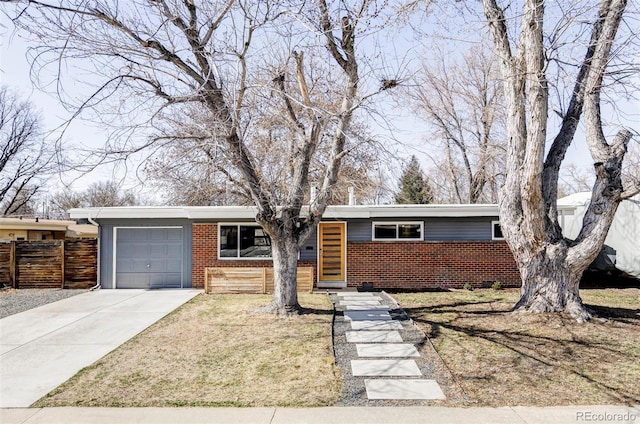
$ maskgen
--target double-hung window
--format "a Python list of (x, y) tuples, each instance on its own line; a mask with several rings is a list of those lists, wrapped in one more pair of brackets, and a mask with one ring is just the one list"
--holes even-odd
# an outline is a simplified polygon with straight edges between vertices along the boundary
[(417, 221), (415, 222), (373, 222), (372, 227), (372, 239), (375, 241), (386, 241), (390, 240), (405, 241), (418, 241), (423, 240), (423, 221)]
[(267, 259), (271, 258), (271, 242), (269, 237), (262, 227), (256, 224), (235, 224), (221, 223), (219, 226), (219, 242), (218, 246), (219, 258), (224, 259)]

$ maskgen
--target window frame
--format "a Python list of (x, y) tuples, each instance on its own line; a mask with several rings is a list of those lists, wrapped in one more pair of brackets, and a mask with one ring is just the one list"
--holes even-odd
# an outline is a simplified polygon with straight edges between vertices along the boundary
[[(247, 222), (218, 222), (217, 243), (217, 254), (218, 260), (261, 261), (271, 261), (273, 258), (272, 251), (269, 256), (248, 257), (240, 257), (240, 236), (241, 234), (240, 227), (256, 227), (261, 229), (264, 231), (263, 227), (257, 223)], [(236, 256), (232, 257), (228, 256), (221, 256), (221, 226), (233, 227), (237, 227), (237, 243), (238, 247)], [(265, 235), (268, 237), (265, 231)]]
[[(372, 221), (372, 234), (371, 232), (372, 241), (408, 241), (413, 242), (424, 241), (425, 236), (424, 231), (424, 221)], [(402, 225), (419, 225), (420, 229), (420, 238), (399, 238), (399, 227)], [(395, 238), (376, 238), (376, 225), (395, 225)]]
[[(496, 236), (496, 225), (499, 225), (501, 229), (501, 225), (499, 220), (493, 220), (495, 221), (491, 221), (491, 234), (492, 240), (505, 240), (504, 235), (500, 237), (501, 236)], [(500, 229), (501, 233), (502, 233), (502, 229), (501, 231)]]

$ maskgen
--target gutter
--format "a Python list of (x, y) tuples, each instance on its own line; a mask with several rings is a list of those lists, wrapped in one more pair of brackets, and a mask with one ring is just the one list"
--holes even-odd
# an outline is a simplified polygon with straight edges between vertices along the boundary
[(97, 251), (97, 264), (96, 283), (93, 287), (89, 288), (89, 291), (93, 291), (101, 288), (101, 283), (100, 279), (101, 271), (100, 273), (101, 268), (100, 263), (100, 243), (101, 227), (97, 222), (93, 220), (89, 213), (87, 217), (88, 222), (98, 228)]

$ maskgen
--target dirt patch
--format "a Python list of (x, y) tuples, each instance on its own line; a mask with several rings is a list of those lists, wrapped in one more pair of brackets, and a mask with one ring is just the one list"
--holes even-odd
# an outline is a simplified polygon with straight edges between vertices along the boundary
[(569, 317), (556, 314), (511, 313), (510, 309), (518, 299), (518, 290), (502, 291), (488, 290), (401, 294), (393, 295), (400, 305), (429, 335), (437, 350), (475, 406), (615, 404), (636, 404), (640, 402), (640, 328), (640, 289), (582, 290), (583, 301), (607, 320), (595, 320), (581, 325)]
[(116, 350), (81, 372), (36, 403), (35, 406), (119, 406), (123, 407), (160, 406), (321, 406), (334, 404), (340, 394), (341, 380), (332, 355), (331, 340), (332, 307), (326, 295), (300, 295), (300, 303), (309, 310), (309, 314), (285, 319), (268, 315), (247, 312), (270, 302), (270, 296), (254, 295), (200, 295)]

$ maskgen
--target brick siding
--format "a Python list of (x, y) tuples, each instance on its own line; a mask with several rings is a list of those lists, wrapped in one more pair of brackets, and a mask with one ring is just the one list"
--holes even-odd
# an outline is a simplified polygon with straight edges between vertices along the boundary
[(462, 288), (467, 281), (474, 287), (488, 287), (496, 281), (500, 281), (503, 287), (520, 287), (520, 277), (516, 264), (505, 241), (443, 241), (441, 242), (349, 242), (347, 246), (347, 278), (349, 287), (361, 287), (366, 283), (373, 284), (373, 288), (404, 289), (416, 289)]
[[(462, 288), (468, 281), (474, 288), (489, 287), (496, 281), (500, 281), (503, 287), (520, 287), (520, 276), (511, 252), (504, 241), (383, 242), (347, 242), (347, 278), (349, 287), (361, 287), (365, 284), (373, 284), (373, 288), (402, 289), (416, 289)], [(218, 225), (214, 223), (194, 223), (192, 227), (192, 281), (193, 287), (203, 288), (204, 284), (204, 268), (209, 267), (272, 267), (272, 260), (220, 260), (217, 256)], [(299, 262), (299, 266), (314, 266), (314, 284), (317, 279), (317, 261), (304, 260)]]

